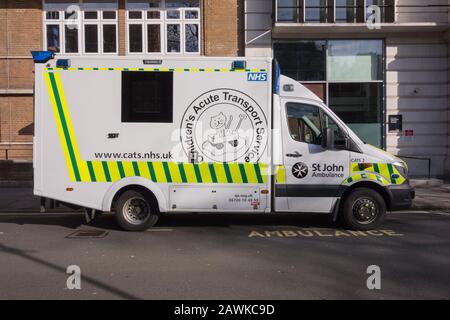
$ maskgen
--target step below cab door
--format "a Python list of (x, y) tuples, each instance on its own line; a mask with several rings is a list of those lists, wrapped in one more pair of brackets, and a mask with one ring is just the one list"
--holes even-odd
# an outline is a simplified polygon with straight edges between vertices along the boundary
[[(337, 125), (332, 116), (328, 115), (319, 104), (298, 100), (281, 100), (281, 118), (284, 172), (285, 176), (284, 183), (276, 183), (276, 197), (287, 201), (288, 212), (295, 212), (328, 213), (332, 211), (340, 192), (342, 183), (349, 175), (350, 152), (347, 150), (348, 140), (346, 132)], [(323, 145), (323, 139), (325, 139), (327, 128), (333, 129), (334, 137), (332, 147)]]

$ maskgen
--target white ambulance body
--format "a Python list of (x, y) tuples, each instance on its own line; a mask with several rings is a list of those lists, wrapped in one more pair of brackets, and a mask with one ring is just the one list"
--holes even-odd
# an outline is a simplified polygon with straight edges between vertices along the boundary
[(408, 182), (406, 164), (397, 158), (364, 143), (316, 96), (294, 80), (279, 75), (270, 58), (216, 58), (194, 57), (187, 58), (109, 57), (94, 58), (74, 57), (51, 57), (48, 52), (35, 53), (35, 92), (34, 193), (39, 196), (86, 208), (116, 213), (118, 222), (125, 230), (138, 231), (154, 226), (160, 214), (175, 212), (297, 212), (329, 213), (334, 220), (340, 215), (350, 228), (364, 230), (379, 227), (386, 211), (410, 207), (414, 193)]

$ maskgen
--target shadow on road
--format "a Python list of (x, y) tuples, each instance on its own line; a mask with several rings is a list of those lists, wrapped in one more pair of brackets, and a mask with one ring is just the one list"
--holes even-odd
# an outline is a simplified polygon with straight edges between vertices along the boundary
[[(49, 262), (31, 255), (30, 252), (1, 244), (0, 245), (0, 252), (7, 254), (14, 255), (48, 268), (66, 275), (66, 269), (60, 266)], [(135, 300), (139, 298), (128, 293), (124, 291), (106, 284), (84, 274), (83, 275), (83, 281), (95, 286), (100, 289), (102, 289), (120, 298), (125, 299), (133, 299)]]
[[(331, 224), (328, 220), (328, 216), (319, 214), (251, 214), (170, 214), (161, 216), (155, 228), (188, 227), (229, 227), (233, 225), (238, 226), (286, 226), (307, 228), (311, 227), (322, 228), (336, 227), (336, 224)], [(91, 223), (87, 224), (83, 213), (77, 212), (63, 214), (59, 213), (16, 215), (0, 215), (0, 223), (7, 223), (21, 225), (59, 226), (70, 229), (78, 229), (84, 226), (88, 226), (108, 230), (121, 230), (117, 225), (113, 214), (106, 214), (99, 216)]]

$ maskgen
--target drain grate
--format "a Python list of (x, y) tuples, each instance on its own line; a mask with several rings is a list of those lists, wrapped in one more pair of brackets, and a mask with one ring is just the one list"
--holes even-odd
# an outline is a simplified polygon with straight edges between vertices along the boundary
[(90, 238), (103, 238), (107, 236), (108, 234), (108, 232), (99, 230), (79, 230), (67, 236), (66, 238), (71, 239)]

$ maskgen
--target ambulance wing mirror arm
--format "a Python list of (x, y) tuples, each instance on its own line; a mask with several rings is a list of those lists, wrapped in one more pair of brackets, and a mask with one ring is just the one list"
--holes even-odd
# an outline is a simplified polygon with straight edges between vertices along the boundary
[(334, 148), (335, 146), (334, 145), (335, 139), (334, 130), (330, 128), (325, 128), (322, 133), (322, 147), (327, 150), (335, 149)]

